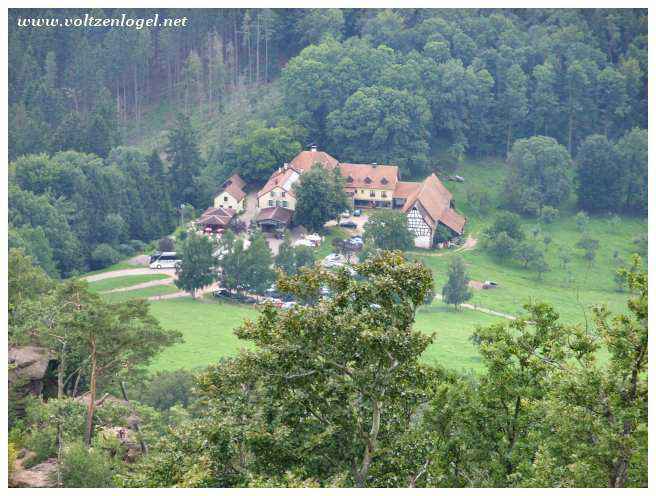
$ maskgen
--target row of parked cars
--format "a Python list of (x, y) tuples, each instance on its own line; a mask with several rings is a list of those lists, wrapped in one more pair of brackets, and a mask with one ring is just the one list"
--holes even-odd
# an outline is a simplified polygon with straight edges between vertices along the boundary
[(297, 304), (294, 300), (287, 295), (283, 295), (276, 292), (275, 287), (273, 287), (268, 289), (264, 295), (256, 295), (243, 293), (233, 292), (225, 288), (219, 288), (213, 292), (214, 297), (228, 300), (239, 303), (248, 304), (260, 304), (271, 303), (277, 307), (287, 309), (291, 308)]

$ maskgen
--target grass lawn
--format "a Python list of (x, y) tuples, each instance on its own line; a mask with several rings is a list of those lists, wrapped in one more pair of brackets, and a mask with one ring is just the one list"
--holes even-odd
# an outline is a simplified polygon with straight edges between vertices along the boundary
[(182, 368), (189, 369), (217, 362), (222, 356), (234, 356), (240, 348), (248, 347), (250, 343), (237, 339), (232, 330), (241, 325), (246, 318), (255, 318), (258, 312), (252, 306), (232, 304), (210, 299), (195, 301), (189, 297), (151, 302), (151, 312), (160, 322), (164, 328), (177, 330), (183, 333), (184, 342), (170, 347), (157, 356), (150, 368), (154, 371), (163, 370), (172, 370)]
[[(492, 280), (500, 284), (499, 288), (492, 290), (474, 290), (474, 298), (470, 303), (511, 314), (521, 313), (523, 304), (530, 300), (544, 301), (552, 303), (566, 323), (581, 323), (590, 317), (589, 306), (597, 304), (606, 304), (612, 312), (622, 312), (626, 310), (627, 294), (616, 291), (614, 277), (617, 267), (613, 260), (613, 253), (617, 252), (620, 259), (627, 263), (635, 249), (632, 241), (637, 235), (648, 232), (646, 219), (622, 216), (615, 223), (607, 216), (591, 218), (588, 229), (591, 236), (600, 242), (595, 261), (590, 267), (583, 257), (583, 251), (575, 246), (582, 236), (573, 218), (577, 210), (572, 200), (561, 209), (560, 216), (553, 224), (540, 226), (542, 233), (548, 233), (552, 240), (546, 249), (546, 259), (551, 269), (540, 281), (536, 273), (523, 268), (518, 261), (510, 260), (501, 262), (492, 257), (479, 245), (474, 250), (461, 253), (466, 263), (470, 277), (477, 281)], [(496, 218), (495, 208), (480, 214), (467, 206), (466, 193), (468, 188), (486, 189), (491, 193), (493, 204), (499, 204), (504, 171), (502, 164), (495, 164), (494, 168), (470, 163), (462, 166), (457, 172), (465, 177), (466, 183), (448, 182), (444, 183), (453, 193), (456, 205), (468, 218), (466, 233), (477, 238)], [(430, 252), (417, 251), (412, 253), (432, 269), (438, 293), (446, 280), (446, 273), (449, 261), (454, 254), (450, 252)], [(566, 269), (562, 268), (558, 254), (563, 250), (569, 250), (572, 254), (572, 260)], [(525, 219), (521, 220), (528, 238), (532, 239), (530, 229), (539, 223), (536, 219)], [(535, 240), (543, 250), (542, 234)], [(444, 256), (434, 256), (438, 253), (444, 253)]]
[(441, 365), (447, 368), (460, 371), (465, 371), (469, 370), (480, 371), (483, 367), (480, 356), (470, 337), (477, 326), (488, 326), (495, 323), (505, 321), (505, 319), (489, 315), (473, 310), (463, 309), (459, 311), (436, 300), (432, 305), (421, 307), (416, 316), (415, 329), (428, 334), (435, 333), (434, 341), (423, 354), (423, 361), (431, 365)]
[(111, 303), (115, 303), (139, 298), (148, 298), (153, 296), (157, 296), (175, 293), (181, 291), (173, 285), (166, 285), (162, 284), (137, 290), (108, 293), (101, 295), (104, 300)]
[(118, 270), (126, 269), (137, 268), (137, 266), (130, 264), (126, 261), (121, 261), (105, 268), (92, 271), (81, 274), (81, 277), (93, 275)]
[(89, 287), (92, 291), (99, 292), (109, 291), (115, 289), (133, 286), (139, 284), (156, 280), (170, 279), (170, 276), (163, 274), (146, 274), (142, 275), (133, 275), (123, 276), (95, 281), (89, 283)]
[[(234, 335), (233, 330), (242, 324), (245, 319), (254, 319), (259, 311), (250, 306), (231, 304), (207, 298), (202, 300), (195, 301), (190, 298), (177, 298), (172, 300), (155, 301), (151, 303), (151, 312), (165, 328), (178, 330), (183, 333), (184, 342), (163, 351), (150, 366), (151, 370), (172, 370), (180, 368), (188, 369), (202, 367), (217, 362), (222, 356), (233, 356), (242, 348), (251, 347), (250, 343), (240, 340)], [(420, 309), (416, 319), (416, 329), (429, 334), (436, 333), (435, 340), (426, 351), (423, 357), (426, 363), (439, 364), (459, 370), (480, 370), (482, 366), (476, 349), (468, 339), (477, 325), (489, 325), (501, 319), (470, 310), (456, 311), (439, 302), (435, 302), (431, 305)]]

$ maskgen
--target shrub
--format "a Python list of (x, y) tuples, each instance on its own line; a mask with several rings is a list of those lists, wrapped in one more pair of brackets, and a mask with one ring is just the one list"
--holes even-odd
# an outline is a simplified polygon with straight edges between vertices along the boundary
[(95, 247), (91, 254), (91, 269), (101, 269), (114, 264), (120, 260), (121, 256), (118, 251), (107, 244), (103, 243)]
[(39, 464), (49, 458), (57, 456), (57, 429), (55, 425), (45, 425), (38, 428), (33, 429), (27, 437), (25, 441), (25, 446), (29, 451), (33, 451), (34, 455), (26, 465), (26, 468)]
[(489, 249), (491, 253), (499, 259), (507, 259), (512, 255), (518, 242), (512, 238), (504, 231), (503, 231), (492, 238), (488, 238), (485, 245), (487, 249)]
[(130, 245), (134, 253), (142, 253), (146, 251), (146, 247), (147, 245), (143, 241), (134, 239), (129, 241), (129, 245)]
[(118, 250), (122, 257), (130, 257), (135, 254), (135, 252), (133, 248), (130, 244), (126, 243), (125, 243), (118, 245)]
[(541, 210), (540, 217), (540, 221), (546, 224), (551, 224), (558, 218), (559, 214), (559, 209), (549, 206), (544, 206)]
[(173, 239), (170, 237), (166, 236), (161, 238), (158, 242), (158, 250), (161, 252), (170, 252), (175, 251), (175, 243)]
[(632, 241), (637, 253), (642, 256), (646, 256), (648, 251), (648, 238), (647, 233), (643, 233), (638, 236)]
[(504, 232), (511, 238), (517, 241), (522, 241), (524, 238), (524, 233), (521, 227), (521, 220), (519, 215), (509, 212), (504, 212), (497, 216), (493, 225), (484, 232), (491, 239), (496, 238), (499, 233)]
[(8, 442), (8, 477), (10, 481), (13, 475), (14, 468), (17, 456), (17, 451), (15, 446), (12, 442)]
[(140, 401), (158, 410), (163, 411), (167, 410), (173, 406), (179, 404), (186, 407), (189, 403), (192, 396), (191, 390), (194, 385), (194, 375), (190, 371), (179, 369), (181, 370), (159, 372), (152, 376), (152, 379), (145, 385), (144, 390), (140, 396)]
[(88, 449), (80, 442), (75, 442), (67, 447), (64, 451), (62, 459), (61, 472), (63, 486), (72, 488), (81, 487), (114, 487), (113, 476), (116, 470), (115, 464), (99, 449), (95, 447)]
[(586, 212), (582, 211), (580, 211), (576, 214), (575, 219), (576, 225), (579, 230), (579, 231), (584, 232), (587, 230), (589, 223), (590, 219)]

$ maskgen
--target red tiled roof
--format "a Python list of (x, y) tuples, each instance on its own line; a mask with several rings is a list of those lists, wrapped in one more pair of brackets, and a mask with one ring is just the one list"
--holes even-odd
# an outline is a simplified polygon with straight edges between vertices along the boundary
[(246, 193), (234, 182), (225, 187), (223, 191), (229, 193), (238, 202), (242, 200), (246, 195)]
[(243, 189), (246, 184), (244, 180), (237, 174), (236, 173), (234, 174), (228, 178), (224, 184), (226, 187), (228, 182), (229, 183), (236, 185), (239, 189)]
[(246, 194), (243, 190), (243, 188), (246, 184), (238, 174), (234, 174), (226, 180), (222, 185), (220, 189), (215, 192), (214, 197), (218, 196), (225, 191), (231, 194), (238, 202), (246, 196)]
[(407, 213), (418, 201), (429, 216), (433, 229), (440, 221), (461, 235), (466, 219), (452, 209), (450, 206), (452, 195), (435, 175), (431, 173), (420, 185), (417, 189), (408, 196), (404, 205), (401, 210)]
[(205, 225), (220, 225), (227, 226), (236, 213), (233, 209), (228, 208), (226, 209), (219, 207), (210, 207), (204, 211), (197, 221), (198, 224)]
[(282, 168), (275, 171), (264, 186), (258, 193), (257, 197), (260, 197), (277, 187), (283, 188), (290, 196), (294, 197), (292, 185), (298, 178), (299, 174), (294, 168), (289, 167), (285, 168)]
[(450, 208), (444, 212), (442, 216), (439, 220), (441, 222), (451, 229), (459, 234), (462, 234), (466, 220), (464, 216), (460, 215), (451, 208)]
[(268, 208), (261, 209), (256, 218), (256, 222), (265, 221), (276, 221), (281, 223), (288, 224), (291, 219), (293, 215), (293, 210), (288, 209), (281, 207), (266, 207)]
[(407, 198), (413, 194), (417, 192), (422, 183), (416, 182), (407, 182), (399, 181), (393, 195), (395, 199), (396, 198)]
[(341, 175), (345, 178), (345, 188), (363, 188), (376, 189), (395, 190), (398, 182), (398, 167), (390, 165), (354, 164), (346, 163), (340, 163), (339, 168)]
[(288, 165), (294, 168), (299, 172), (302, 173), (312, 168), (315, 163), (319, 163), (328, 169), (332, 169), (338, 165), (338, 161), (326, 152), (313, 150), (305, 150), (296, 155)]

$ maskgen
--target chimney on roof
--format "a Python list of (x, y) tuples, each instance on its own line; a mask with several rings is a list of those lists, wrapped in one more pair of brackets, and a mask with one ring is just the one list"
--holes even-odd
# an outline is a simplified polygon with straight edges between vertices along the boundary
[(316, 152), (317, 150), (317, 146), (316, 144), (312, 144), (310, 147), (310, 149), (312, 152)]

